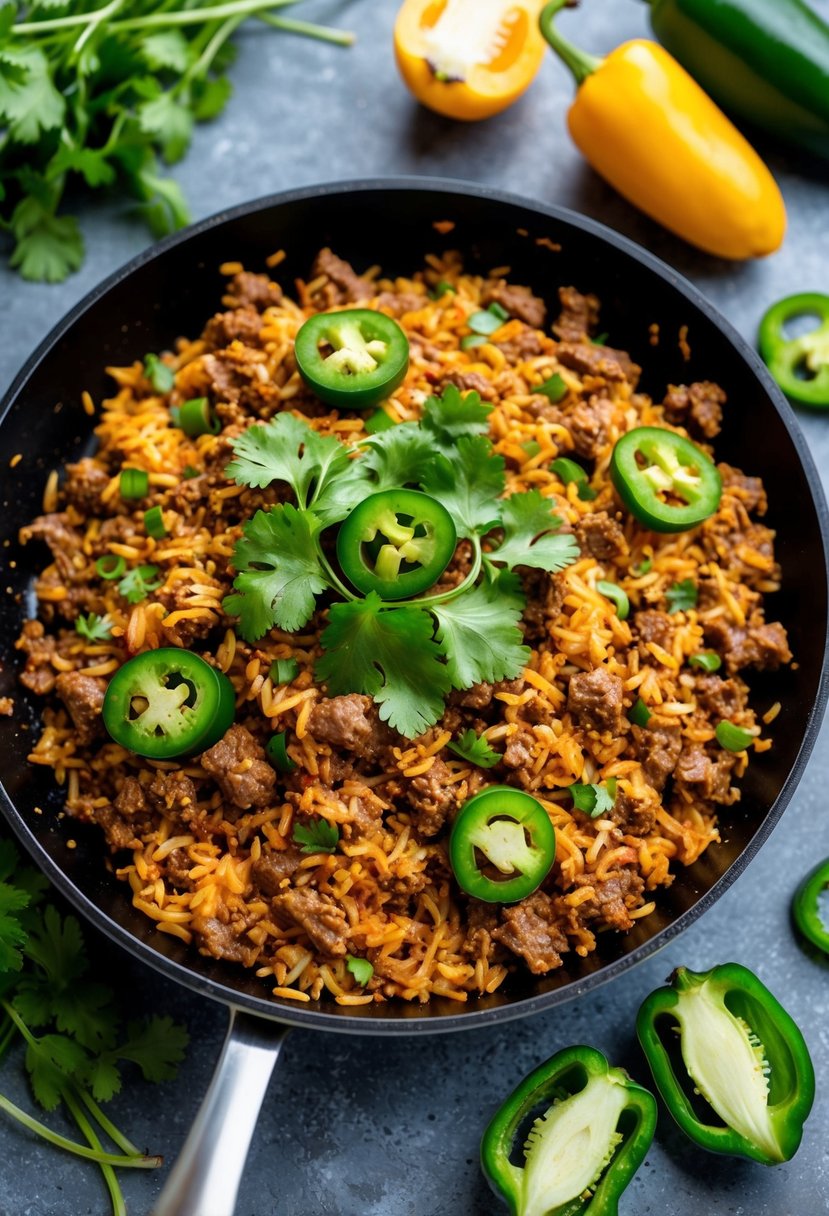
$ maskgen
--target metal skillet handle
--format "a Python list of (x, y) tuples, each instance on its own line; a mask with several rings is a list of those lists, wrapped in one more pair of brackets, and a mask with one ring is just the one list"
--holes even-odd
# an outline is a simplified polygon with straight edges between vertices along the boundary
[(151, 1216), (233, 1216), (237, 1194), (248, 1151), (267, 1086), (288, 1029), (231, 1008), (227, 1036), (209, 1088), (192, 1128)]

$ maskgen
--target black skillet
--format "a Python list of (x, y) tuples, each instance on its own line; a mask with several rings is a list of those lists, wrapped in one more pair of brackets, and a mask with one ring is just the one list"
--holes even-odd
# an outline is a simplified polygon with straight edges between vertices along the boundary
[[(815, 466), (791, 411), (750, 347), (693, 287), (656, 258), (595, 222), (562, 209), (528, 202), (481, 186), (421, 178), (338, 183), (268, 197), (215, 216), (137, 257), (79, 304), (28, 360), (0, 408), (0, 466), (3, 470), (4, 595), (0, 601), (0, 695), (15, 696), (15, 719), (0, 718), (3, 763), (0, 808), (24, 846), (76, 909), (135, 956), (197, 992), (228, 1004), (236, 1016), (201, 1124), (199, 1145), (187, 1147), (156, 1211), (158, 1216), (224, 1216), (232, 1211), (237, 1179), (228, 1179), (228, 1154), (243, 1159), (254, 1121), (251, 1085), (262, 1095), (279, 1045), (278, 1025), (372, 1034), (420, 1034), (483, 1026), (547, 1009), (616, 976), (667, 943), (709, 907), (739, 874), (776, 825), (803, 771), (825, 710), (827, 626), (826, 505)], [(125, 888), (112, 877), (96, 832), (58, 818), (61, 800), (48, 773), (27, 764), (26, 755), (37, 728), (38, 708), (15, 683), (19, 657), (13, 646), (23, 617), (35, 613), (30, 581), (46, 553), (17, 546), (18, 528), (39, 512), (46, 474), (90, 447), (92, 422), (79, 403), (83, 388), (98, 402), (112, 389), (103, 366), (125, 363), (170, 346), (178, 335), (196, 335), (221, 302), (220, 262), (236, 260), (257, 271), (277, 248), (288, 254), (274, 273), (288, 292), (324, 244), (362, 269), (380, 263), (385, 274), (407, 274), (421, 265), (424, 254), (458, 248), (473, 272), (509, 265), (511, 279), (545, 296), (554, 315), (558, 285), (571, 284), (601, 297), (603, 330), (645, 368), (640, 388), (660, 399), (668, 384), (713, 378), (730, 398), (716, 456), (764, 478), (771, 499), (767, 521), (776, 531), (785, 580), (767, 610), (787, 627), (797, 667), (752, 677), (753, 703), (762, 713), (778, 700), (783, 708), (772, 729), (774, 748), (753, 758), (723, 840), (657, 896), (657, 910), (627, 935), (602, 934), (598, 951), (544, 978), (523, 975), (495, 995), (462, 1006), (438, 1000), (426, 1007), (301, 1005), (271, 998), (250, 974), (202, 956), (163, 934), (129, 904)], [(234, 1098), (245, 1088), (245, 1130)], [(233, 1143), (216, 1140), (220, 1118)]]

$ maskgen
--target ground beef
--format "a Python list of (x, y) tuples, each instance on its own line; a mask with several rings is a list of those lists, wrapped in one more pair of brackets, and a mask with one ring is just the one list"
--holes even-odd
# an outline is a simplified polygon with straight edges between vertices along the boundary
[(278, 284), (265, 275), (242, 271), (232, 277), (227, 286), (222, 302), (229, 308), (234, 309), (252, 308), (262, 313), (267, 307), (280, 303), (282, 297), (282, 291)]
[(527, 771), (532, 762), (535, 736), (532, 730), (520, 729), (510, 736), (503, 754), (502, 763), (509, 769)]
[(730, 719), (744, 710), (747, 699), (747, 690), (741, 681), (732, 678), (724, 679), (714, 674), (703, 674), (696, 677), (694, 692), (700, 708), (720, 718)]
[(482, 303), (484, 307), (496, 302), (512, 316), (522, 321), (534, 329), (542, 329), (546, 320), (546, 305), (543, 299), (533, 294), (528, 287), (509, 284), (503, 280), (498, 280), (485, 286), (482, 296)]
[(654, 790), (661, 792), (664, 788), (668, 777), (673, 773), (682, 749), (681, 729), (679, 725), (665, 723), (642, 728), (632, 725), (632, 733), (645, 778)]
[(608, 441), (614, 410), (612, 402), (605, 398), (593, 394), (587, 401), (579, 401), (562, 417), (562, 421), (570, 431), (576, 454), (587, 459), (595, 459), (601, 449)]
[(613, 808), (605, 815), (615, 823), (625, 835), (646, 836), (652, 832), (656, 821), (656, 813), (660, 800), (655, 796), (633, 797), (620, 790), (617, 794)]
[(607, 561), (628, 553), (628, 546), (623, 530), (617, 521), (610, 517), (607, 512), (599, 511), (583, 517), (575, 529), (576, 539), (583, 553), (587, 553), (600, 561)]
[(199, 757), (199, 762), (204, 770), (215, 778), (225, 798), (236, 807), (245, 810), (251, 807), (261, 807), (269, 805), (274, 798), (276, 775), (274, 769), (264, 760), (264, 750), (251, 733), (243, 726), (236, 724), (231, 726), (222, 739)]
[(124, 780), (115, 799), (114, 806), (119, 815), (129, 818), (137, 816), (146, 816), (148, 812), (148, 804), (144, 787), (136, 777), (128, 776)]
[(254, 884), (267, 897), (277, 896), (283, 889), (282, 883), (293, 875), (298, 868), (303, 858), (301, 851), (290, 845), (285, 851), (272, 850), (263, 854), (252, 863), (251, 874)]
[(761, 479), (745, 475), (742, 471), (721, 461), (717, 466), (721, 476), (724, 489), (739, 496), (747, 512), (753, 512), (760, 516), (765, 515), (767, 508), (767, 495)]
[(190, 871), (194, 864), (184, 848), (176, 848), (169, 853), (165, 862), (165, 877), (175, 887), (179, 890), (194, 890), (196, 884), (190, 877)]
[(106, 806), (94, 809), (94, 822), (103, 830), (105, 838), (112, 853), (128, 850), (140, 849), (142, 846), (140, 836), (145, 827), (140, 823), (130, 823), (123, 819), (113, 807)]
[(702, 744), (698, 742), (686, 741), (674, 772), (676, 781), (687, 786), (697, 787), (697, 792), (702, 798), (722, 804), (729, 804), (734, 801), (734, 794), (731, 790), (731, 774), (737, 759), (735, 754), (721, 749), (715, 759), (709, 755)]
[(618, 930), (625, 931), (630, 929), (633, 924), (629, 914), (630, 910), (638, 905), (644, 885), (643, 879), (631, 869), (623, 868), (609, 872), (606, 877), (600, 880), (594, 874), (586, 873), (575, 876), (575, 886), (592, 886), (595, 891), (595, 900), (579, 906), (584, 912), (595, 910), (602, 920)]
[(110, 474), (92, 458), (86, 457), (75, 463), (71, 463), (66, 466), (66, 478), (63, 489), (67, 501), (86, 516), (102, 512), (100, 496), (110, 481)]
[(393, 741), (393, 735), (389, 728), (379, 720), (377, 709), (370, 697), (359, 694), (348, 694), (318, 701), (311, 712), (308, 724), (309, 730), (315, 739), (337, 750), (342, 749), (365, 761), (374, 762)]
[(83, 539), (79, 530), (71, 523), (67, 511), (39, 516), (20, 530), (20, 541), (24, 544), (33, 539), (44, 541), (49, 548), (56, 565), (63, 579), (70, 583), (78, 578), (78, 571), (74, 563), (74, 557), (81, 552)]
[(690, 385), (670, 386), (663, 402), (666, 420), (674, 425), (686, 427), (691, 433), (703, 438), (710, 439), (715, 437), (720, 433), (722, 417), (722, 406), (726, 400), (726, 395), (719, 385), (706, 381), (693, 383)]
[(443, 384), (454, 384), (461, 392), (476, 391), (484, 401), (496, 401), (497, 393), (491, 381), (478, 372), (453, 369), (446, 374), (443, 380)]
[(554, 901), (544, 892), (538, 891), (527, 899), (502, 911), (502, 924), (491, 933), (493, 940), (499, 941), (514, 953), (524, 959), (529, 969), (535, 974), (543, 974), (562, 965), (561, 954), (568, 949), (567, 939), (557, 923), (559, 916)]
[(423, 295), (413, 292), (398, 293), (394, 292), (382, 292), (377, 296), (376, 305), (378, 309), (396, 318), (401, 318), (404, 314), (422, 309), (428, 302), (427, 298)]
[(166, 817), (175, 819), (187, 826), (198, 812), (196, 788), (192, 780), (180, 771), (156, 773), (146, 792), (150, 803), (155, 810)]
[(522, 624), (525, 642), (536, 645), (549, 639), (549, 626), (560, 614), (567, 591), (565, 575), (561, 572), (554, 574), (540, 570), (530, 569), (521, 571), (521, 579), (526, 598), (526, 605), (522, 617)]
[[(201, 357), (201, 365), (205, 378), (207, 392), (216, 404), (229, 403), (243, 408), (234, 412), (233, 421), (243, 425), (245, 418), (244, 409), (249, 407), (259, 413), (264, 403), (272, 398), (278, 402), (278, 389), (268, 381), (267, 375), (262, 379), (265, 364), (247, 347), (231, 347)], [(227, 411), (219, 411), (220, 419), (225, 423), (231, 421)]]
[(244, 937), (247, 927), (244, 921), (227, 923), (217, 918), (210, 918), (204, 922), (199, 931), (201, 951), (215, 958), (236, 962), (248, 967), (253, 966), (259, 954), (259, 948)]
[(290, 890), (272, 898), (272, 907), (277, 914), (292, 921), (303, 929), (314, 948), (329, 956), (342, 956), (346, 954), (349, 934), (347, 919), (343, 910), (332, 901), (306, 886)]
[(583, 295), (571, 286), (559, 287), (558, 293), (561, 306), (561, 312), (551, 328), (558, 338), (564, 341), (580, 341), (594, 332), (598, 323), (600, 306), (598, 298), (593, 295)]
[(323, 275), (327, 276), (327, 282), (314, 293), (314, 303), (323, 310), (349, 303), (358, 303), (370, 298), (374, 293), (374, 286), (370, 280), (357, 275), (350, 264), (333, 253), (330, 248), (323, 248), (317, 256), (311, 269), (310, 278), (313, 280)]
[(602, 666), (588, 673), (580, 673), (571, 677), (568, 690), (567, 708), (580, 725), (617, 734), (621, 732), (623, 721), (623, 683), (621, 678), (609, 672)]
[(415, 826), (424, 837), (433, 837), (441, 831), (451, 810), (457, 806), (456, 787), (448, 782), (452, 774), (447, 766), (440, 758), (436, 758), (428, 771), (408, 780), (404, 788), (405, 796), (414, 813)]
[(77, 743), (81, 746), (89, 744), (101, 731), (101, 710), (107, 686), (106, 681), (75, 671), (58, 674), (55, 683), (55, 688), (68, 711), (75, 727)]
[(25, 668), (20, 677), (21, 684), (39, 695), (46, 695), (55, 688), (56, 673), (51, 661), (57, 648), (54, 637), (46, 633), (43, 623), (35, 619), (24, 622), (21, 635), (15, 644), (16, 648), (23, 651), (27, 657)]
[(202, 339), (210, 350), (216, 350), (229, 345), (232, 341), (237, 340), (248, 346), (256, 346), (262, 325), (262, 317), (253, 307), (245, 307), (217, 314), (209, 321), (202, 334)]
[(536, 357), (552, 349), (552, 341), (528, 326), (523, 326), (508, 340), (496, 343), (508, 361), (514, 365)]
[(723, 658), (727, 672), (732, 675), (748, 665), (761, 670), (777, 670), (780, 665), (791, 661), (792, 655), (784, 626), (778, 622), (765, 623), (760, 613), (752, 613), (746, 627), (738, 626), (721, 617), (703, 623), (703, 630), (707, 644), (714, 648)]
[(635, 388), (641, 373), (641, 367), (634, 363), (626, 352), (612, 348), (587, 342), (561, 341), (556, 348), (556, 356), (562, 365), (584, 376), (588, 375), (603, 379), (608, 382), (618, 382), (626, 380)]
[(640, 656), (645, 661), (654, 662), (651, 652), (646, 649), (646, 643), (654, 643), (669, 653), (673, 651), (675, 624), (671, 619), (670, 615), (657, 609), (648, 609), (634, 613), (633, 624), (640, 643)]
[(467, 933), (461, 949), (463, 953), (476, 958), (489, 958), (492, 946), (493, 933), (499, 925), (500, 909), (484, 902), (472, 900), (468, 906), (466, 915)]
[(494, 684), (483, 682), (472, 686), (458, 695), (458, 704), (463, 707), (478, 710), (486, 708), (491, 705), (495, 689)]

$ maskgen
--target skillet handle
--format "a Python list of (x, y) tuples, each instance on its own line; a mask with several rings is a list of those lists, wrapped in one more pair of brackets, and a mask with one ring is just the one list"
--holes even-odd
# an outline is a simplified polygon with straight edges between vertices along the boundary
[(151, 1216), (232, 1216), (248, 1151), (264, 1096), (288, 1028), (231, 1008), (227, 1036), (209, 1088), (191, 1130)]

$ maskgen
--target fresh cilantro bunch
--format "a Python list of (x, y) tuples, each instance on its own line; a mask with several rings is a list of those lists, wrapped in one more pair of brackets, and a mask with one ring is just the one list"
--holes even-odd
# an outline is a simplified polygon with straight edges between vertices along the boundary
[(290, 0), (62, 0), (9, 1), (0, 5), (0, 224), (15, 241), (10, 263), (27, 279), (59, 282), (83, 263), (83, 241), (75, 218), (60, 213), (67, 184), (117, 189), (133, 197), (154, 235), (163, 235), (189, 222), (187, 204), (177, 182), (161, 173), (159, 158), (171, 165), (185, 156), (195, 123), (217, 117), (233, 92), (226, 71), (234, 55), (229, 40), (242, 22), (252, 15), (276, 28), (345, 44), (353, 40), (349, 34), (273, 15)]
[[(0, 1092), (0, 1109), (55, 1145), (100, 1165), (110, 1195), (114, 1216), (122, 1216), (127, 1211), (114, 1168), (154, 1168), (163, 1159), (143, 1153), (109, 1119), (99, 1105), (121, 1091), (123, 1062), (136, 1063), (146, 1081), (172, 1080), (187, 1043), (187, 1032), (164, 1015), (123, 1025), (111, 989), (92, 978), (81, 929), (75, 917), (63, 916), (48, 899), (48, 885), (41, 873), (21, 864), (17, 851), (8, 839), (0, 839), (0, 1059), (19, 1038), (25, 1043), (25, 1064), (36, 1101), (49, 1113), (61, 1107), (76, 1123), (85, 1143), (62, 1136), (15, 1105)], [(116, 1148), (104, 1147), (103, 1136)]]
[[(258, 511), (245, 525), (234, 552), (235, 592), (223, 601), (226, 612), (239, 616), (239, 633), (254, 642), (274, 627), (290, 632), (301, 629), (314, 613), (320, 594), (332, 596), (316, 674), (333, 696), (356, 691), (373, 697), (384, 720), (406, 737), (416, 737), (441, 718), (448, 691), (517, 676), (530, 658), (519, 625), (525, 602), (516, 566), (556, 571), (572, 563), (580, 552), (572, 535), (558, 533), (562, 522), (537, 490), (505, 496), (505, 463), (487, 436), (490, 409), (474, 391), (463, 396), (454, 385), (426, 401), (420, 421), (403, 423), (373, 435), (349, 450), (338, 438), (320, 436), (302, 419), (285, 412), (264, 425), (254, 425), (233, 442), (234, 458), (225, 472), (240, 484), (263, 489), (277, 481), (290, 486), (297, 501)], [(362, 598), (347, 587), (327, 557), (320, 539), (324, 530), (340, 522), (370, 493), (412, 485), (441, 502), (454, 518), (458, 539), (468, 542), (472, 557), (470, 569), (458, 586), (444, 592), (401, 601), (383, 601), (375, 591)]]

